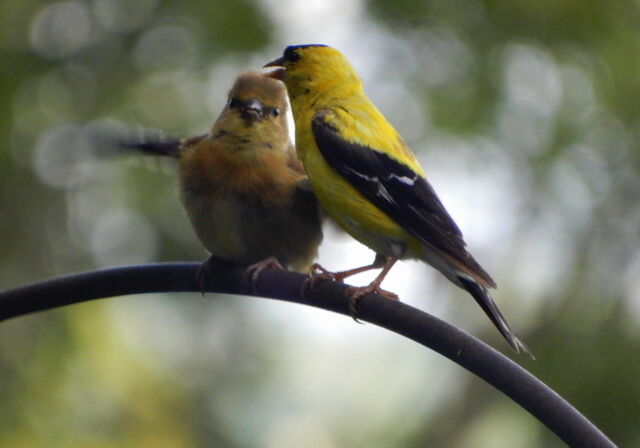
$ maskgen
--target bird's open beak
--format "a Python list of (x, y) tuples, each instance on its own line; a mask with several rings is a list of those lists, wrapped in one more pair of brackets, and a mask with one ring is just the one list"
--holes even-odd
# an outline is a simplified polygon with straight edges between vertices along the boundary
[(283, 57), (281, 57), (269, 62), (262, 67), (265, 68), (275, 68), (274, 70), (264, 73), (265, 76), (272, 78), (277, 80), (284, 81), (286, 76), (286, 70), (284, 67), (285, 61)]
[(242, 117), (247, 123), (251, 123), (259, 121), (264, 118), (264, 108), (262, 103), (256, 99), (250, 99), (244, 103), (242, 107), (240, 112)]

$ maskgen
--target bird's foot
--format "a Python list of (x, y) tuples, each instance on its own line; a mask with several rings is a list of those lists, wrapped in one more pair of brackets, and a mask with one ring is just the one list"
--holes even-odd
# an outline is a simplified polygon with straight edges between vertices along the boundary
[(251, 284), (253, 293), (256, 293), (256, 284), (261, 274), (264, 269), (274, 269), (283, 270), (285, 269), (279, 261), (274, 257), (270, 257), (260, 261), (251, 265), (246, 269), (246, 273)]
[(301, 288), (303, 297), (306, 296), (306, 292), (310, 289), (314, 288), (318, 282), (329, 280), (332, 281), (342, 281), (339, 276), (339, 272), (337, 273), (329, 271), (319, 264), (315, 263), (311, 266), (308, 277), (304, 281)]
[(357, 318), (357, 304), (363, 297), (369, 294), (378, 294), (391, 300), (399, 300), (399, 296), (392, 292), (385, 290), (380, 287), (381, 282), (375, 280), (366, 286), (360, 287), (351, 286), (347, 289), (346, 293), (349, 300), (349, 308), (352, 318), (357, 322), (359, 322)]
[(342, 279), (339, 272), (332, 272), (328, 270), (318, 263), (314, 263), (310, 269), (310, 279), (318, 279), (315, 281), (327, 280), (338, 281), (342, 281)]

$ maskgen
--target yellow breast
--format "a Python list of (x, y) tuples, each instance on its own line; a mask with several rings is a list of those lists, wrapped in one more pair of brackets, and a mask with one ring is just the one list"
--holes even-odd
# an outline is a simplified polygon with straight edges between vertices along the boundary
[(299, 147), (307, 147), (302, 159), (313, 189), (324, 211), (352, 236), (362, 243), (370, 247), (377, 252), (389, 255), (397, 255), (397, 246), (406, 246), (410, 238), (406, 231), (370, 202), (327, 164), (310, 134), (298, 136)]

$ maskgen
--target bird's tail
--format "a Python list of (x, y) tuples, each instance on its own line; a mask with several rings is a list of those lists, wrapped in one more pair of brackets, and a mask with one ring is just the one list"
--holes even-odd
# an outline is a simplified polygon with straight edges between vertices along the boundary
[(459, 276), (458, 279), (462, 285), (472, 296), (487, 315), (511, 347), (516, 353), (525, 352), (533, 359), (536, 359), (527, 346), (515, 333), (511, 328), (498, 306), (494, 301), (485, 288), (469, 278)]

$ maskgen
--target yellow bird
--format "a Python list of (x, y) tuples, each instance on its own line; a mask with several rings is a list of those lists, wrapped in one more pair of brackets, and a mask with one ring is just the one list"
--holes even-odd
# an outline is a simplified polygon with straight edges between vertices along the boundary
[(282, 83), (257, 72), (245, 72), (238, 77), (229, 93), (226, 105), (209, 133), (200, 136), (176, 140), (121, 142), (121, 146), (151, 154), (177, 158), (179, 167), (181, 199), (199, 239), (211, 254), (211, 262), (221, 258), (242, 265), (250, 265), (249, 270), (255, 281), (262, 268), (287, 266), (297, 271), (306, 272), (317, 255), (318, 247), (322, 239), (321, 222), (318, 205), (288, 134), (286, 115), (287, 110), (286, 89)]
[(375, 251), (377, 256), (373, 264), (343, 272), (331, 273), (316, 264), (320, 278), (327, 277), (340, 281), (353, 274), (379, 267), (383, 270), (369, 286), (351, 289), (351, 298), (354, 303), (368, 293), (377, 292), (392, 298), (398, 297), (381, 289), (381, 282), (398, 259), (419, 259), (433, 266), (455, 284), (470, 293), (516, 352), (524, 351), (530, 353), (527, 347), (514, 333), (487, 290), (497, 286), (490, 275), (481, 267), (467, 250), (461, 232), (442, 204), (426, 177), (416, 158), (402, 138), (365, 94), (360, 78), (345, 56), (335, 49), (324, 45), (287, 46), (282, 56), (264, 67), (280, 67), (267, 75), (286, 83), (296, 126), (296, 146), (312, 187), (324, 211), (352, 236)]

